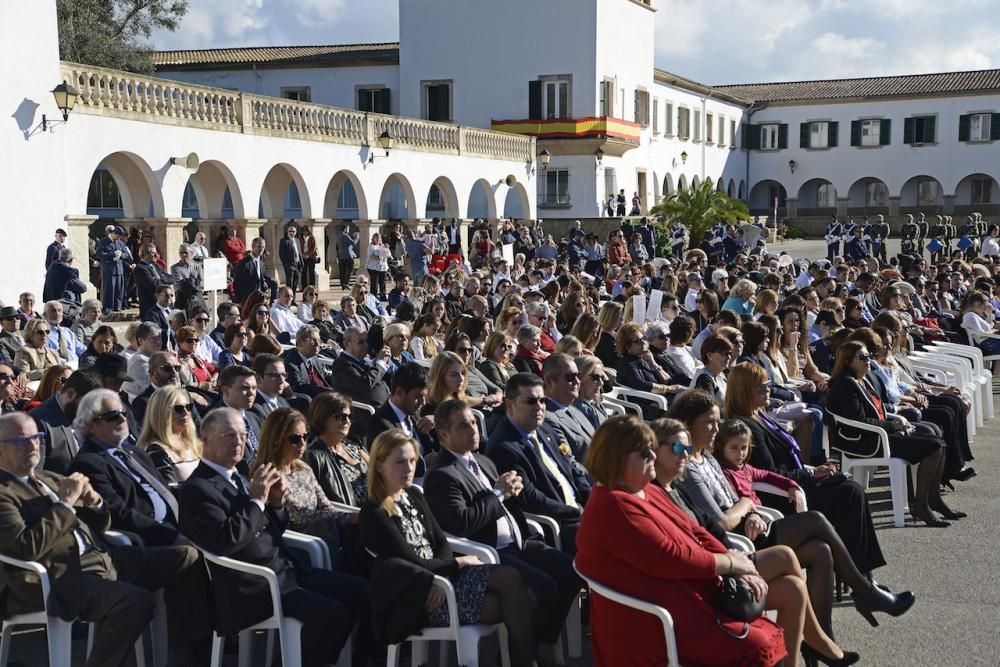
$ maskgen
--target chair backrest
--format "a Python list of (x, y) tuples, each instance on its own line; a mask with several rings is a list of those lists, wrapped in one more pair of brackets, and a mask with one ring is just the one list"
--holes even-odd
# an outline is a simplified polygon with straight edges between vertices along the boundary
[(374, 407), (370, 405), (360, 402), (356, 401), (352, 401), (351, 404), (352, 410), (359, 410), (367, 413), (373, 417), (376, 411)]
[(665, 640), (669, 665), (680, 666), (679, 659), (671, 614), (663, 607), (620, 593), (601, 584), (581, 573), (574, 560), (574, 568), (587, 584), (592, 594), (598, 595), (619, 604), (655, 616), (661, 623)]
[(602, 403), (603, 407), (609, 412), (615, 415), (620, 415), (624, 416), (626, 413), (626, 409), (623, 405), (607, 400), (603, 400)]

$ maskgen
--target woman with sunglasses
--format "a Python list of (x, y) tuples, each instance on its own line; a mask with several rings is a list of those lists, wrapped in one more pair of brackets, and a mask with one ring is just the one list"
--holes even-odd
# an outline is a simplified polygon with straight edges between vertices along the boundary
[(34, 394), (24, 408), (25, 411), (29, 411), (37, 407), (57, 392), (68, 377), (73, 373), (73, 369), (66, 365), (61, 364), (49, 368), (45, 371)]
[(243, 322), (248, 332), (248, 337), (250, 342), (258, 335), (268, 335), (276, 338), (281, 330), (271, 317), (266, 303), (262, 302), (250, 310), (249, 317)]
[[(942, 498), (940, 492), (945, 463), (945, 442), (939, 438), (915, 433), (914, 426), (902, 419), (889, 420), (882, 400), (866, 378), (871, 370), (871, 355), (861, 341), (852, 340), (841, 345), (837, 351), (827, 408), (831, 413), (879, 427), (887, 432), (892, 456), (918, 465), (911, 515), (932, 527), (948, 527), (951, 520), (963, 518), (967, 514), (950, 509)], [(880, 451), (880, 442), (874, 433), (838, 425), (831, 429), (831, 447), (862, 456), (872, 456)]]
[(303, 459), (309, 444), (306, 416), (291, 408), (278, 408), (268, 415), (260, 432), (258, 452), (250, 473), (251, 478), (262, 465), (270, 464), (284, 477), (287, 488), (284, 505), (288, 513), (289, 528), (322, 538), (331, 548), (331, 553), (339, 551), (340, 541), (337, 523), (350, 521), (352, 513), (340, 512), (328, 498), (310, 467)]
[(179, 328), (176, 334), (178, 345), (177, 356), (182, 368), (180, 374), (181, 384), (186, 387), (204, 392), (212, 392), (216, 391), (217, 367), (196, 354), (196, 349), (200, 339), (197, 331), (194, 327), (185, 325)]
[(582, 355), (575, 358), (580, 377), (579, 397), (572, 404), (579, 409), (595, 428), (605, 422), (611, 416), (602, 403), (604, 384), (607, 380), (603, 364), (598, 358), (591, 355)]
[(302, 297), (297, 306), (297, 316), (303, 322), (309, 323), (314, 318), (313, 311), (314, 306), (318, 298), (318, 290), (312, 283), (306, 283), (306, 286), (303, 288)]
[(503, 402), (503, 393), (502, 389), (479, 371), (472, 362), (473, 356), (473, 345), (469, 335), (456, 330), (449, 338), (445, 346), (445, 351), (452, 352), (462, 360), (465, 366), (466, 374), (468, 400), (471, 399), (471, 406), (484, 411), (491, 411)]
[(305, 455), (305, 460), (312, 470), (325, 495), (330, 501), (353, 507), (360, 507), (367, 498), (368, 452), (358, 441), (348, 436), (352, 422), (351, 401), (341, 394), (334, 392), (325, 392), (313, 399), (310, 405), (308, 415), (310, 429), (313, 434), (313, 439)]
[(232, 365), (242, 365), (250, 367), (252, 361), (247, 351), (248, 331), (246, 327), (238, 323), (226, 328), (223, 338), (225, 347), (218, 356), (218, 367), (220, 372), (225, 368)]
[(45, 346), (51, 329), (49, 323), (43, 319), (30, 319), (23, 330), (24, 345), (15, 353), (13, 363), (21, 372), (25, 373), (29, 381), (41, 379), (45, 371), (60, 364), (59, 359), (55, 351)]
[[(802, 565), (810, 571), (805, 584), (795, 581), (792, 590), (801, 591), (804, 587), (809, 592), (804, 597), (805, 612), (798, 623), (778, 620), (784, 631), (786, 646), (791, 656), (800, 652), (814, 663), (819, 660), (825, 664), (850, 665), (859, 659), (858, 654), (841, 651), (842, 657), (835, 657), (838, 651), (829, 628), (823, 624), (823, 618), (813, 595), (814, 579), (819, 579), (818, 568), (802, 559), (805, 548), (797, 550), (795, 555), (790, 554), (785, 544), (772, 541), (767, 546), (763, 546), (754, 553), (753, 559), (760, 575), (770, 584), (779, 576), (802, 577), (798, 566)], [(676, 419), (665, 418), (654, 421), (650, 426), (656, 437), (655, 460), (655, 479), (647, 488), (648, 493), (664, 492), (671, 502), (723, 544), (727, 544), (727, 536), (713, 517), (691, 502), (683, 489), (675, 483), (683, 477), (694, 449), (685, 425)], [(828, 577), (822, 580), (832, 592), (833, 581), (828, 551), (822, 564)], [(815, 549), (822, 556), (822, 547)], [(768, 597), (769, 603), (779, 602)], [(769, 587), (769, 597), (774, 589)], [(786, 597), (789, 591), (782, 591)], [(858, 574), (859, 583), (863, 578)]]
[(171, 487), (175, 487), (187, 480), (200, 461), (202, 446), (197, 434), (193, 415), (194, 405), (187, 391), (178, 385), (166, 385), (154, 391), (150, 398), (145, 412), (143, 428), (137, 440), (137, 447), (146, 451), (165, 482)]
[(517, 372), (511, 362), (512, 355), (515, 350), (515, 346), (510, 336), (502, 331), (494, 331), (488, 338), (484, 346), (483, 358), (479, 365), (480, 372), (496, 386), (505, 388), (510, 376)]

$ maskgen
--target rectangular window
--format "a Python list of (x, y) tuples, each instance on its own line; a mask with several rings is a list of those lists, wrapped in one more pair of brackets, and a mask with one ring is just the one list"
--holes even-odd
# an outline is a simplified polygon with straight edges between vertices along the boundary
[(635, 113), (634, 118), (636, 123), (643, 127), (649, 126), (650, 102), (650, 97), (648, 91), (637, 89), (635, 92)]
[(836, 208), (836, 198), (835, 187), (829, 183), (823, 183), (817, 187), (817, 208)]
[(568, 206), (570, 203), (570, 197), (568, 183), (569, 170), (565, 169), (550, 169), (545, 172), (545, 189), (538, 204), (545, 206)]
[(351, 182), (346, 180), (341, 187), (338, 196), (337, 209), (358, 209), (358, 203), (357, 194)]
[(283, 98), (306, 103), (311, 102), (311, 91), (310, 87), (282, 87), (280, 90), (280, 96)]
[(776, 150), (779, 146), (778, 140), (779, 136), (779, 124), (762, 124), (760, 127), (760, 149), (765, 150)]
[(720, 116), (718, 119), (718, 146), (723, 147), (727, 145), (726, 140), (725, 130), (726, 126), (726, 119)]
[(673, 119), (674, 109), (673, 104), (665, 101), (664, 104), (664, 134), (667, 136), (674, 136), (674, 123)]
[(713, 114), (706, 114), (706, 142), (712, 145), (714, 134), (714, 118)]
[(654, 134), (660, 134), (659, 119), (659, 99), (654, 98), (652, 102), (652, 126)]
[(730, 130), (729, 134), (732, 147), (736, 148), (737, 138), (737, 120), (730, 120)]
[(693, 133), (694, 133), (693, 140), (698, 143), (702, 138), (701, 115), (701, 110), (694, 110)]
[(570, 117), (569, 107), (570, 93), (570, 84), (568, 80), (545, 80), (543, 85), (545, 108), (544, 110), (545, 118), (549, 119)]
[(299, 190), (293, 180), (290, 184), (285, 196), (284, 205), (285, 212), (292, 211), (301, 211), (301, 203)]
[(382, 87), (377, 88), (373, 87), (357, 88), (357, 108), (359, 111), (385, 114), (390, 114), (390, 93), (389, 89)]
[(913, 145), (930, 144), (935, 143), (936, 139), (936, 116), (929, 115), (927, 116), (915, 116), (904, 120), (904, 143)]
[(452, 83), (448, 81), (426, 81), (422, 83), (423, 97), (422, 103), (424, 120), (450, 122), (452, 118)]
[(992, 203), (991, 199), (992, 195), (992, 178), (973, 178), (971, 182), (971, 204), (988, 204)]
[(681, 140), (688, 140), (690, 137), (690, 109), (683, 107), (679, 107), (678, 110), (677, 130), (678, 136)]
[(828, 147), (828, 135), (829, 131), (827, 122), (811, 122), (809, 125), (810, 136), (809, 134), (809, 148), (824, 148)]
[(606, 79), (601, 83), (600, 90), (600, 117), (614, 117), (615, 112), (614, 107), (614, 81)]
[(445, 201), (442, 193), (440, 189), (437, 185), (432, 185), (429, 191), (426, 207), (429, 210), (441, 211), (445, 210)]
[(877, 119), (861, 120), (861, 146), (876, 146), (880, 145), (881, 127), (881, 120)]
[(969, 141), (989, 141), (991, 137), (991, 114), (986, 113), (974, 114), (970, 116), (970, 132)]
[(869, 182), (866, 187), (866, 207), (883, 207), (888, 206), (888, 191), (886, 186), (880, 182), (876, 181), (874, 182)]
[(917, 198), (919, 206), (933, 206), (937, 205), (941, 194), (939, 183), (935, 180), (922, 180), (917, 182)]

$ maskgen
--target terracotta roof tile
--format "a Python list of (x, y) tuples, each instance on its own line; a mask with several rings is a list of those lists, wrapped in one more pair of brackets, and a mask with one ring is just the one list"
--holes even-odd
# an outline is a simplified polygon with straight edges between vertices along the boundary
[(715, 89), (743, 99), (759, 102), (782, 102), (837, 99), (938, 95), (981, 92), (1000, 92), (1000, 69), (847, 79), (726, 85), (716, 86)]
[(363, 44), (305, 46), (277, 46), (171, 51), (157, 51), (152, 54), (153, 64), (158, 69), (184, 69), (190, 67), (248, 65), (279, 65), (316, 64), (347, 65), (357, 62), (384, 62), (388, 64), (399, 64), (399, 43), (369, 43)]

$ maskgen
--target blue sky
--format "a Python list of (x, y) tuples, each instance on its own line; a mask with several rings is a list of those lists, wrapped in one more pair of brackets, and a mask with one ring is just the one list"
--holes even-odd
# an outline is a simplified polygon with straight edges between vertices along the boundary
[[(904, 74), (1000, 67), (1000, 0), (656, 0), (657, 66), (708, 84)], [(177, 33), (155, 33), (152, 44), (158, 49), (181, 49), (263, 45), (318, 44), (389, 41), (398, 40), (397, 0), (190, 0), (189, 12)]]

